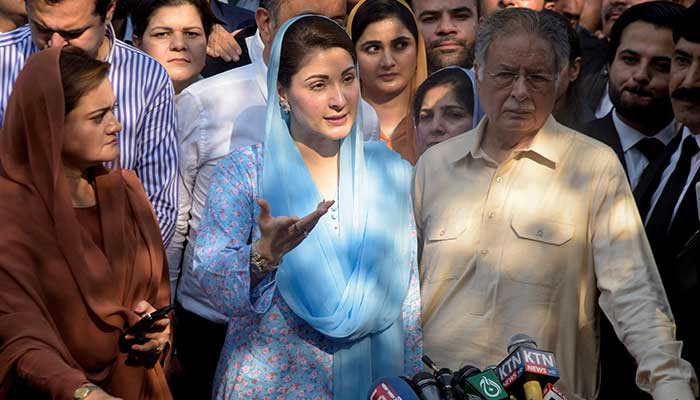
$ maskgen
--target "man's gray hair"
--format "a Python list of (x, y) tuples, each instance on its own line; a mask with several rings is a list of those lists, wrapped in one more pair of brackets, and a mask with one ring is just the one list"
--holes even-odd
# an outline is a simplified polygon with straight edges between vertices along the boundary
[(263, 8), (267, 10), (270, 19), (272, 23), (273, 28), (278, 28), (278, 18), (279, 12), (281, 5), (284, 0), (259, 0), (259, 8)]
[(531, 34), (538, 36), (550, 44), (555, 57), (555, 76), (569, 61), (570, 47), (566, 27), (558, 20), (556, 15), (544, 12), (539, 12), (524, 8), (507, 8), (490, 15), (480, 26), (476, 37), (475, 50), (475, 62), (479, 67), (479, 76), (483, 77), (483, 68), (485, 64), (487, 53), (493, 41), (499, 38), (509, 36), (521, 36)]

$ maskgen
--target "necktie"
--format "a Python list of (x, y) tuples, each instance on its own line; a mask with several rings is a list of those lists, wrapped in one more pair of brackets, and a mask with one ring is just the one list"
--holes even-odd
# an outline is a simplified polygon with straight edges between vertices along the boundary
[(667, 182), (653, 210), (646, 229), (650, 243), (655, 247), (663, 243), (667, 237), (668, 232), (671, 224), (671, 219), (676, 205), (686, 184), (690, 169), (692, 157), (700, 151), (695, 139), (692, 135), (684, 139), (679, 160), (673, 172)]
[(665, 147), (662, 141), (656, 138), (644, 138), (637, 142), (634, 147), (638, 149), (646, 158), (650, 163), (654, 161), (662, 154)]

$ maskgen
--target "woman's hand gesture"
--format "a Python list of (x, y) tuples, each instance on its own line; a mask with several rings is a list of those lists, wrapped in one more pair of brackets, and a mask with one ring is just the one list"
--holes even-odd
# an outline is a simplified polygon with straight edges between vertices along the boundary
[(320, 202), (316, 210), (307, 215), (302, 218), (285, 216), (275, 217), (271, 216), (269, 203), (263, 199), (257, 199), (256, 202), (260, 206), (261, 210), (257, 220), (261, 235), (260, 240), (256, 242), (255, 249), (266, 261), (272, 265), (278, 265), (281, 261), (283, 256), (301, 243), (316, 225), (321, 217), (326, 214), (330, 207), (334, 204), (333, 200)]

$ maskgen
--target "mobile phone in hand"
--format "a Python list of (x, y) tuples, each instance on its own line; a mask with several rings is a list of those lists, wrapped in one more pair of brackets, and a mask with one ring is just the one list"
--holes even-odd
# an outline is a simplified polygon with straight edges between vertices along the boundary
[[(145, 344), (149, 339), (145, 335), (156, 321), (157, 321), (167, 318), (169, 313), (175, 309), (175, 306), (171, 304), (162, 308), (147, 314), (133, 325), (126, 329), (126, 331), (120, 336), (119, 345), (121, 352), (129, 352), (134, 344)], [(128, 335), (134, 336), (130, 339), (124, 338)]]

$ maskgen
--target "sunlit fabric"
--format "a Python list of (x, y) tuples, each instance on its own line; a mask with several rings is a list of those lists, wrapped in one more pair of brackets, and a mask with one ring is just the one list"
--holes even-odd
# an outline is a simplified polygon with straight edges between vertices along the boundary
[(488, 118), (484, 118), (476, 129), (429, 148), (418, 162), (414, 184), (414, 204), (422, 252), (420, 264), (424, 330), (424, 350), (441, 365), (452, 368), (469, 363), (476, 365), (494, 365), (504, 359), (510, 335), (523, 332), (534, 338), (540, 348), (555, 352), (561, 380), (556, 384), (571, 399), (594, 399), (596, 394), (599, 344), (597, 322), (598, 304), (613, 323), (616, 332), (639, 364), (637, 381), (641, 388), (658, 392), (695, 380), (691, 365), (680, 359), (681, 343), (675, 340), (675, 323), (624, 171), (612, 149), (559, 124), (551, 116), (528, 148), (516, 152), (499, 166), (480, 148)]

